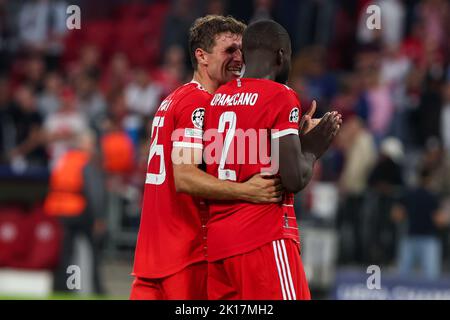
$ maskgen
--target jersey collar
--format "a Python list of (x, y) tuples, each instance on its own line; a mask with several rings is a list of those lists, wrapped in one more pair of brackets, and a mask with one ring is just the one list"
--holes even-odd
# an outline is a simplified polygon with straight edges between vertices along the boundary
[(194, 80), (192, 80), (188, 83), (191, 83), (196, 84), (198, 89), (202, 90), (207, 92), (208, 91), (204, 88), (203, 87), (200, 83)]

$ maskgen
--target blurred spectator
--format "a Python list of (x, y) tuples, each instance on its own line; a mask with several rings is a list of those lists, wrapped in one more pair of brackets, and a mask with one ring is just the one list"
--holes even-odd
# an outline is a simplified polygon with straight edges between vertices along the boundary
[(109, 100), (108, 118), (103, 122), (102, 131), (103, 134), (107, 134), (111, 132), (123, 131), (127, 133), (136, 149), (142, 139), (146, 140), (150, 134), (151, 126), (152, 121), (144, 121), (143, 117), (132, 113), (127, 106), (126, 101), (125, 94), (120, 91), (110, 95)]
[[(110, 95), (108, 102), (109, 102), (108, 116), (103, 123), (102, 130), (101, 143), (104, 167), (109, 173), (127, 174), (132, 168), (136, 157), (135, 156), (134, 145), (137, 145), (140, 137), (138, 135), (134, 136), (132, 131), (126, 131), (127, 119), (130, 113), (125, 101), (125, 97), (123, 92), (119, 91)], [(109, 143), (114, 140), (118, 141), (118, 144), (114, 143)], [(110, 139), (107, 137), (119, 137), (118, 139), (114, 138)], [(125, 150), (127, 150), (125, 155)]]
[(68, 71), (69, 73), (69, 80), (74, 81), (79, 76), (84, 74), (98, 79), (101, 73), (101, 54), (99, 49), (96, 45), (92, 44), (85, 44), (81, 49), (79, 59), (71, 64)]
[(67, 267), (73, 264), (75, 243), (77, 236), (81, 235), (86, 237), (92, 250), (91, 271), (93, 285), (95, 294), (103, 294), (104, 292), (99, 272), (100, 257), (99, 252), (99, 243), (106, 230), (106, 203), (105, 184), (100, 162), (96, 154), (96, 139), (94, 133), (87, 130), (75, 136), (74, 143), (58, 160), (51, 173), (49, 192), (45, 200), (44, 209), (48, 215), (58, 217), (63, 229), (63, 241), (61, 249), (59, 263), (54, 274), (54, 291), (69, 291), (67, 284)]
[(0, 75), (8, 71), (10, 66), (10, 61), (12, 50), (14, 47), (14, 43), (11, 25), (12, 21), (11, 20), (10, 13), (7, 6), (8, 0), (0, 0)]
[(10, 163), (13, 170), (19, 172), (24, 172), (28, 166), (46, 166), (47, 162), (47, 158), (43, 144), (43, 137), (42, 124), (43, 120), (37, 110), (36, 103), (36, 99), (31, 89), (26, 86), (21, 86), (16, 90), (13, 104), (6, 111), (4, 115), (8, 120), (11, 127), (7, 126), (4, 129), (4, 138), (7, 145), (6, 150), (7, 152), (6, 156)]
[(414, 21), (410, 34), (403, 39), (401, 46), (401, 50), (415, 65), (419, 66), (424, 64), (424, 42), (426, 38), (426, 35), (424, 31), (423, 22), (419, 20), (420, 21)]
[(52, 113), (56, 112), (61, 103), (59, 99), (62, 90), (64, 85), (64, 81), (59, 73), (55, 71), (47, 74), (45, 78), (45, 84), (44, 91), (38, 97), (38, 109), (41, 115), (45, 118)]
[(361, 119), (355, 116), (350, 118), (346, 118), (337, 139), (337, 143), (344, 153), (344, 167), (339, 182), (340, 192), (342, 196), (340, 206), (338, 213), (338, 227), (342, 235), (341, 242), (340, 259), (341, 263), (358, 262), (362, 262), (364, 256), (363, 237), (362, 239), (363, 225), (363, 206), (364, 196), (367, 186), (368, 177), (376, 161), (376, 149), (374, 141), (370, 133), (365, 127)]
[(107, 96), (110, 94), (124, 90), (125, 88), (131, 80), (132, 75), (130, 69), (129, 62), (125, 53), (118, 52), (113, 55), (108, 67), (103, 74), (101, 82), (101, 91)]
[(125, 120), (129, 113), (130, 113), (127, 105), (123, 91), (117, 91), (111, 93), (108, 97), (108, 103), (107, 118), (103, 121), (102, 126), (102, 132), (106, 132), (113, 128), (125, 128)]
[(434, 193), (443, 198), (448, 198), (450, 201), (450, 159), (449, 155), (445, 150), (440, 142), (437, 138), (432, 138), (427, 141), (424, 155), (423, 156), (422, 163), (423, 167), (429, 171), (429, 187)]
[(360, 118), (354, 116), (346, 119), (337, 140), (338, 144), (343, 151), (345, 156), (344, 166), (339, 183), (341, 192), (349, 196), (357, 196), (362, 194), (366, 188), (369, 175), (375, 164), (377, 153), (373, 138)]
[(51, 114), (45, 119), (44, 128), (48, 151), (51, 161), (50, 165), (53, 166), (60, 157), (72, 146), (77, 135), (88, 129), (88, 122), (84, 115), (77, 110), (77, 101), (74, 93), (71, 89), (67, 88), (62, 91), (60, 98), (61, 105), (56, 112)]
[(442, 101), (440, 80), (436, 79), (436, 80), (427, 77), (422, 85), (422, 89), (418, 106), (413, 115), (414, 116), (417, 138), (417, 142), (420, 147), (423, 147), (428, 139), (434, 137), (439, 137), (441, 132), (440, 125)]
[(249, 19), (249, 24), (257, 21), (262, 20), (273, 19), (272, 16), (271, 12), (273, 7), (273, 1), (271, 0), (254, 0), (254, 11), (252, 16), (250, 20)]
[(51, 68), (57, 66), (57, 62), (64, 49), (63, 44), (63, 37), (67, 30), (66, 23), (67, 16), (66, 11), (68, 5), (65, 1), (57, 0), (37, 0), (24, 2), (19, 14), (19, 36), (25, 51), (31, 50), (33, 52), (43, 52), (48, 60), (48, 66)]
[(357, 104), (360, 92), (360, 85), (358, 82), (358, 76), (353, 73), (349, 73), (341, 76), (339, 83), (338, 92), (333, 98), (330, 104), (331, 108), (337, 111), (343, 115), (343, 119), (347, 119), (355, 115), (357, 108)]
[(90, 127), (94, 128), (98, 133), (101, 126), (101, 123), (106, 116), (106, 102), (102, 93), (98, 89), (98, 85), (97, 78), (92, 75), (88, 73), (81, 73), (75, 80), (75, 88), (77, 96), (77, 108), (87, 119)]
[(404, 82), (407, 75), (409, 71), (411, 62), (407, 56), (402, 53), (398, 47), (386, 45), (384, 48), (381, 64), (380, 77), (381, 82), (386, 84), (394, 91), (400, 85)]
[(369, 183), (370, 189), (369, 198), (366, 204), (369, 208), (369, 219), (370, 231), (368, 236), (369, 242), (368, 255), (372, 262), (377, 261), (384, 263), (390, 263), (395, 254), (395, 246), (397, 235), (397, 231), (390, 218), (390, 211), (394, 201), (398, 196), (404, 186), (403, 171), (403, 163), (404, 151), (402, 143), (397, 139), (392, 137), (388, 137), (381, 142), (380, 153), (376, 164), (369, 177)]
[(391, 94), (386, 84), (381, 83), (379, 71), (376, 69), (366, 70), (362, 75), (362, 79), (364, 87), (363, 97), (366, 101), (368, 110), (363, 113), (367, 113), (367, 122), (369, 130), (373, 133), (377, 143), (378, 144), (388, 133), (393, 116), (394, 111), (394, 107)]
[(448, 45), (448, 34), (446, 34), (446, 29), (448, 25), (450, 17), (450, 5), (448, 1), (444, 0), (425, 0), (418, 4), (416, 8), (418, 12), (419, 17), (423, 22), (424, 31), (427, 36), (426, 41), (429, 42), (436, 43), (440, 47), (444, 45)]
[(389, 137), (383, 140), (380, 147), (380, 154), (377, 162), (373, 170), (370, 175), (369, 182), (372, 187), (382, 194), (387, 195), (391, 195), (396, 191), (395, 189), (403, 185), (402, 168), (401, 164), (403, 160), (404, 153), (402, 143), (396, 138)]
[(298, 34), (298, 46), (300, 50), (304, 47), (314, 44), (322, 46), (327, 46), (329, 43), (332, 35), (332, 31), (334, 20), (334, 16), (337, 5), (336, 1), (312, 0), (300, 1), (298, 5), (298, 13), (296, 23), (296, 27)]
[(156, 83), (152, 81), (147, 71), (141, 68), (137, 68), (134, 73), (134, 80), (126, 88), (125, 93), (126, 103), (130, 111), (142, 117), (152, 117), (156, 111), (161, 100), (162, 92), (162, 88)]
[(185, 54), (182, 48), (177, 45), (173, 45), (167, 49), (167, 51), (164, 55), (165, 58), (161, 67), (153, 73), (154, 79), (162, 88), (162, 97), (167, 95), (178, 87), (183, 83), (191, 80), (187, 75), (184, 60), (185, 62)]
[(438, 237), (438, 228), (445, 226), (448, 223), (447, 218), (439, 209), (439, 200), (435, 193), (430, 190), (430, 172), (426, 169), (422, 169), (420, 173), (420, 182), (418, 187), (407, 190), (402, 197), (400, 201), (393, 206), (391, 215), (395, 222), (407, 221), (407, 232), (401, 241), (398, 259), (398, 266), (400, 275), (407, 277), (412, 277), (415, 263), (419, 263), (421, 272), (424, 277), (429, 280), (437, 280), (441, 273), (442, 255), (442, 251), (441, 244)]
[(44, 81), (46, 69), (45, 63), (41, 55), (32, 55), (25, 61), (23, 73), (23, 77), (24, 77), (22, 81), (32, 89), (34, 93), (41, 93), (44, 88)]
[(325, 48), (318, 46), (314, 46), (303, 49), (295, 60), (292, 72), (295, 77), (301, 76), (304, 80), (304, 90), (308, 93), (306, 99), (310, 100), (314, 99), (318, 101), (318, 114), (321, 115), (328, 111), (329, 105), (332, 98), (336, 94), (337, 88), (337, 82), (334, 74), (330, 73), (326, 67), (326, 53)]
[(224, 0), (208, 0), (206, 6), (206, 11), (205, 9), (206, 14), (215, 15), (226, 15), (225, 13), (225, 9)]
[[(198, 10), (198, 6), (193, 6), (194, 0), (172, 0), (172, 6), (166, 18), (163, 29), (161, 52), (166, 52), (168, 48), (174, 45), (181, 46), (184, 52), (188, 54), (187, 42), (189, 29), (196, 17), (200, 16), (199, 12), (195, 12)], [(187, 64), (187, 58), (184, 63)]]
[(0, 141), (0, 164), (5, 164), (9, 163), (7, 155), (12, 147), (11, 145), (12, 141), (11, 137), (13, 134), (14, 129), (13, 126), (13, 120), (10, 114), (10, 100), (9, 83), (8, 79), (4, 77), (0, 77)]
[[(398, 46), (400, 43), (404, 33), (405, 10), (403, 1), (398, 0), (378, 0), (374, 1), (370, 1), (360, 13), (357, 33), (359, 41), (364, 44), (377, 42), (383, 44)], [(379, 7), (381, 28), (372, 30), (367, 27), (368, 18), (374, 13), (367, 14), (366, 10), (369, 5), (376, 5)]]
[(103, 159), (103, 167), (108, 174), (118, 174), (127, 175), (133, 170), (135, 163), (135, 154), (133, 142), (124, 129), (118, 126), (111, 124), (101, 137), (101, 144)]
[(402, 52), (398, 47), (390, 46), (386, 45), (383, 51), (383, 55), (380, 68), (380, 75), (381, 83), (385, 83), (390, 92), (394, 106), (394, 109), (392, 119), (388, 133), (403, 140), (407, 137), (408, 133), (407, 123), (408, 125), (408, 115), (405, 103), (406, 81), (407, 78), (412, 66), (409, 57)]
[[(430, 172), (430, 176), (429, 189), (439, 197), (441, 204), (441, 211), (445, 214), (450, 217), (450, 153), (444, 149), (442, 143), (436, 138), (432, 138), (427, 141), (424, 154), (421, 160), (422, 167)], [(445, 228), (444, 230), (442, 227), (440, 234), (442, 241), (444, 252), (444, 258), (446, 262), (450, 262), (450, 228)]]
[(446, 149), (447, 153), (450, 153), (450, 79), (448, 79), (446, 84), (444, 85), (443, 90), (443, 103), (441, 111), (441, 134), (444, 147)]

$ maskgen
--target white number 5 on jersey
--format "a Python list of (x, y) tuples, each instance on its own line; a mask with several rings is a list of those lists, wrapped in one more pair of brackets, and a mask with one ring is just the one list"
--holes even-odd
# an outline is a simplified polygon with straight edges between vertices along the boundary
[(160, 164), (159, 173), (156, 174), (152, 173), (147, 173), (145, 183), (148, 184), (161, 185), (165, 181), (166, 175), (164, 156), (163, 145), (157, 144), (158, 140), (158, 134), (159, 128), (163, 127), (164, 123), (164, 117), (154, 117), (152, 125), (152, 135), (154, 131), (155, 131), (150, 148), (148, 163), (149, 165), (154, 156), (160, 156)]

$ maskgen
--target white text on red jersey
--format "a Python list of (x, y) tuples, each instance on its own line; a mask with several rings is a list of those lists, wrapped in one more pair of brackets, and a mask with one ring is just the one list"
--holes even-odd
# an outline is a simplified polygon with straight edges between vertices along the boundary
[(233, 95), (223, 94), (219, 93), (215, 94), (211, 102), (211, 106), (254, 106), (259, 98), (258, 93), (239, 92)]

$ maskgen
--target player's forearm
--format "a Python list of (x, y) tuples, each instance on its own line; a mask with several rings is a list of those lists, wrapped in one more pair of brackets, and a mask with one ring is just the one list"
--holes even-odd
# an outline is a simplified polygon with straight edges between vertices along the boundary
[(280, 171), (282, 179), (283, 186), (285, 190), (292, 193), (296, 193), (300, 191), (305, 188), (310, 181), (312, 177), (314, 164), (316, 159), (314, 155), (310, 153), (301, 153), (295, 161), (291, 162), (291, 164), (286, 166), (287, 170)]
[(299, 164), (302, 168), (301, 169), (302, 179), (300, 189), (296, 192), (300, 191), (305, 188), (308, 183), (309, 183), (311, 179), (313, 174), (314, 166), (316, 159), (317, 159), (315, 155), (309, 152), (307, 152), (303, 151), (301, 157)]
[(280, 174), (283, 186), (285, 190), (292, 193), (296, 193), (302, 190), (309, 182), (312, 176), (314, 164), (316, 160), (316, 156), (312, 153), (303, 149), (297, 136), (292, 135), (281, 138), (279, 146), (280, 150), (280, 154), (279, 158), (280, 164)]
[(246, 193), (245, 186), (242, 184), (220, 180), (213, 176), (201, 170), (194, 165), (174, 165), (174, 179), (177, 192), (187, 193), (191, 195), (207, 199), (224, 200), (245, 200)]

